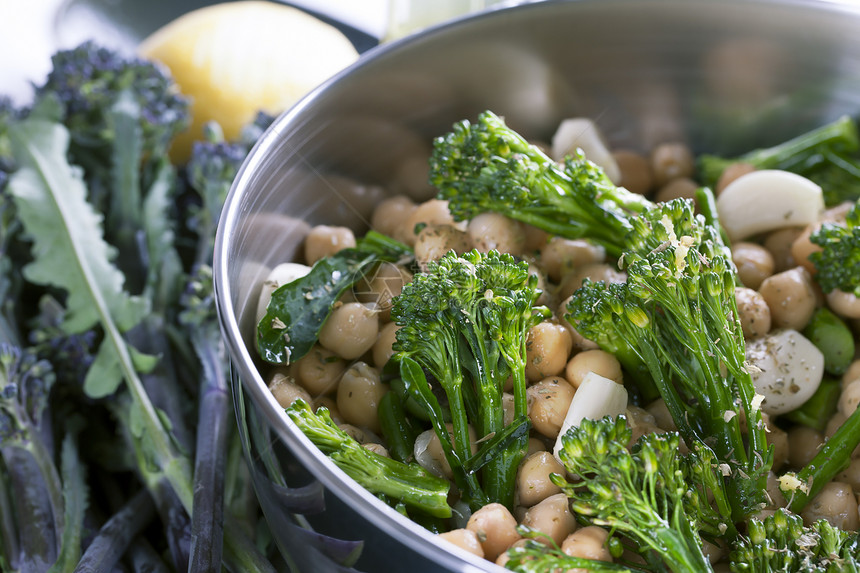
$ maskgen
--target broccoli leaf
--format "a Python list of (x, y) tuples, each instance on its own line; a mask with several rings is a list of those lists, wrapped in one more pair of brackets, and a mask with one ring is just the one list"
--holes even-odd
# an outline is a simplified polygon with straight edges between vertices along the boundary
[[(59, 124), (36, 119), (28, 119), (10, 128), (10, 137), (13, 153), (19, 166), (9, 183), (9, 189), (15, 200), (19, 215), (27, 233), (33, 240), (34, 261), (24, 268), (25, 277), (33, 283), (63, 289), (67, 294), (65, 319), (62, 328), (69, 333), (81, 333), (99, 323), (123, 333), (137, 324), (148, 312), (146, 300), (128, 294), (124, 289), (124, 277), (110, 261), (115, 252), (104, 240), (102, 233), (102, 217), (86, 202), (86, 189), (79, 172), (65, 160), (69, 139), (68, 131)], [(92, 397), (110, 395), (122, 381), (119, 349), (109, 346), (99, 352), (99, 379), (90, 378), (85, 388)]]

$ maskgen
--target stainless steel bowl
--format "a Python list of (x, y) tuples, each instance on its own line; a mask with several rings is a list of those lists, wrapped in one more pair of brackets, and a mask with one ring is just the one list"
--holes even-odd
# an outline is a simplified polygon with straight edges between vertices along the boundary
[[(365, 231), (371, 207), (384, 195), (405, 191), (426, 199), (433, 191), (419, 184), (404, 189), (398, 170), (405, 164), (422, 164), (434, 137), (447, 131), (454, 122), (490, 108), (527, 136), (546, 140), (562, 117), (583, 116), (594, 118), (613, 146), (645, 151), (663, 141), (682, 140), (698, 151), (730, 153), (774, 142), (840, 116), (860, 112), (860, 5), (850, 2), (747, 0), (584, 0), (532, 3), (463, 19), (375, 49), (279, 118), (250, 155), (232, 188), (221, 220), (215, 254), (219, 311), (233, 363), (239, 421), (259, 498), (277, 540), (303, 571), (338, 570), (337, 560), (360, 551), (356, 569), (366, 571), (492, 571), (496, 566), (446, 547), (349, 480), (294, 428), (265, 387), (253, 347), (254, 316), (259, 286), (272, 266), (295, 257), (311, 224), (345, 224)], [(331, 547), (323, 536), (353, 541)], [(362, 185), (342, 185), (345, 177)]]

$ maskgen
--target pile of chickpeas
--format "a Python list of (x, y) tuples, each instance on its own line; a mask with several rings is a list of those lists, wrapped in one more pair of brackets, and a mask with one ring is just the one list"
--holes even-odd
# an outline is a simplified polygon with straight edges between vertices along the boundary
[[(566, 472), (551, 451), (571, 401), (586, 374), (593, 371), (622, 385), (623, 372), (617, 359), (581, 336), (564, 318), (567, 301), (584, 280), (619, 282), (627, 277), (607, 257), (603, 248), (584, 240), (563, 239), (495, 213), (485, 213), (465, 222), (454, 222), (444, 200), (418, 201), (403, 193), (382, 200), (373, 210), (370, 227), (411, 246), (421, 267), (450, 251), (499, 250), (527, 260), (543, 291), (538, 302), (555, 310), (552, 317), (529, 330), (527, 345), (528, 412), (532, 425), (528, 454), (519, 468), (513, 512), (496, 502), (474, 512), (464, 525), (438, 537), (503, 566), (506, 549), (523, 542), (515, 528), (522, 523), (547, 535), (568, 555), (610, 561), (606, 531), (598, 526), (578, 527), (565, 495), (549, 479), (550, 474)], [(377, 405), (388, 390), (379, 373), (390, 357), (397, 327), (390, 318), (390, 300), (412, 276), (407, 269), (383, 264), (374, 275), (367, 277), (339, 300), (311, 353), (289, 366), (273, 368), (269, 378), (270, 389), (284, 408), (299, 396), (315, 406), (326, 406), (337, 423), (366, 447), (387, 456), (377, 417)], [(815, 270), (806, 257), (816, 248), (809, 240), (810, 228), (786, 227), (733, 245), (733, 256), (742, 284), (736, 294), (745, 339), (753, 340), (777, 329), (803, 330), (816, 309), (826, 304), (853, 327), (856, 339), (860, 317), (860, 300), (845, 293), (825, 296), (814, 280)], [(684, 144), (667, 142), (646, 155), (628, 149), (612, 152), (621, 174), (618, 184), (659, 202), (679, 197), (695, 197), (694, 156)], [(860, 360), (856, 359), (842, 378), (843, 390), (837, 413), (822, 432), (805, 426), (783, 427), (778, 420), (765, 416), (769, 442), (775, 446), (775, 459), (768, 490), (773, 503), (762, 515), (787, 504), (777, 485), (776, 474), (804, 466), (860, 402)], [(808, 522), (821, 517), (843, 529), (856, 530), (860, 525), (857, 494), (860, 490), (860, 452), (851, 465), (813, 499), (801, 515)], [(356, 244), (354, 233), (346, 227), (318, 226), (311, 229), (303, 245), (305, 265)], [(644, 433), (676, 430), (674, 423), (662, 399), (642, 406), (629, 405), (627, 416), (635, 440)], [(429, 429), (416, 450), (416, 460), (429, 470), (450, 478), (450, 472), (435, 433)], [(731, 180), (752, 170), (748, 165), (737, 164), (728, 169), (715, 190), (718, 195)], [(716, 564), (726, 555), (726, 549), (705, 543), (707, 555)], [(838, 221), (848, 211), (843, 205), (823, 213), (822, 220)], [(426, 170), (411, 169), (415, 189), (426, 185)], [(512, 420), (513, 398), (509, 393), (505, 401), (506, 413)]]

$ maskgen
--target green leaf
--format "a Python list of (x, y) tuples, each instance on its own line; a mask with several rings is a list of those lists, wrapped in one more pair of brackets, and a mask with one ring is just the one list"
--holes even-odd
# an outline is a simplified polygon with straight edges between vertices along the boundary
[(308, 275), (280, 287), (273, 293), (265, 315), (259, 324), (257, 341), (258, 351), (264, 360), (274, 363), (289, 363), (303, 357), (318, 339), (319, 332), (340, 295), (358, 281), (369, 267), (380, 258), (374, 253), (369, 253), (354, 249), (345, 249), (317, 262)]
[[(27, 235), (33, 240), (32, 248), (33, 261), (24, 268), (25, 278), (33, 283), (62, 289), (67, 293), (66, 311), (62, 328), (68, 333), (81, 333), (99, 324), (107, 330), (126, 331), (136, 325), (149, 312), (146, 299), (129, 295), (124, 289), (124, 276), (111, 262), (115, 250), (103, 239), (102, 217), (86, 200), (87, 192), (80, 171), (69, 164), (66, 157), (69, 140), (68, 132), (61, 124), (32, 118), (10, 128), (12, 150), (19, 167), (8, 183)], [(94, 392), (93, 396), (103, 396), (115, 390), (122, 380), (121, 353), (115, 342), (103, 345), (85, 382), (85, 390)]]

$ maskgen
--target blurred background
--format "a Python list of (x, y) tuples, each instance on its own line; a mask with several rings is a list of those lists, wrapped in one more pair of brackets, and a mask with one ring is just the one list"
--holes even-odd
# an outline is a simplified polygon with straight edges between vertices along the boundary
[[(50, 68), (50, 55), (58, 49), (72, 47), (87, 39), (95, 39), (105, 45), (133, 52), (140, 41), (159, 28), (185, 13), (215, 3), (201, 0), (0, 0), (0, 92), (10, 96), (18, 103), (28, 102), (31, 95), (31, 81), (41, 82)], [(340, 28), (361, 53), (384, 40), (395, 38), (427, 25), (461, 14), (477, 11), (502, 2), (494, 0), (293, 0), (283, 3), (301, 8)]]

